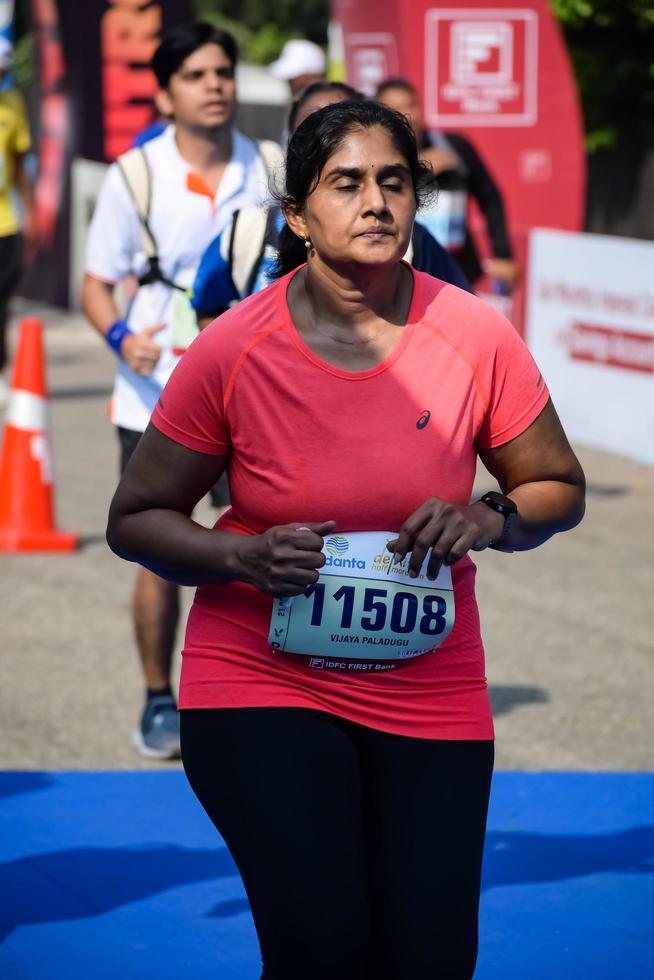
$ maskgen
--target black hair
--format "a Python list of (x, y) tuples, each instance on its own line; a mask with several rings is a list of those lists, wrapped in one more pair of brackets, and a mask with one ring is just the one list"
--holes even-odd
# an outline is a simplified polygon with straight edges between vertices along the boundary
[[(431, 196), (434, 188), (434, 178), (430, 167), (419, 159), (414, 133), (405, 116), (380, 103), (364, 100), (331, 104), (313, 113), (299, 125), (291, 137), (286, 154), (286, 193), (278, 198), (282, 208), (298, 212), (302, 211), (310, 194), (315, 190), (327, 161), (337, 151), (353, 130), (381, 126), (388, 134), (395, 147), (407, 161), (418, 208)], [(279, 255), (274, 275), (280, 277), (306, 261), (306, 247), (286, 223), (280, 234), (278, 247)]]
[(308, 85), (293, 103), (290, 109), (287, 124), (289, 134), (294, 131), (297, 117), (301, 108), (312, 98), (318, 94), (337, 92), (344, 96), (344, 101), (362, 101), (366, 98), (363, 94), (344, 82), (320, 80)]
[(157, 79), (160, 88), (164, 89), (168, 87), (172, 75), (176, 73), (186, 59), (197, 50), (207, 44), (216, 44), (222, 48), (235, 69), (238, 58), (238, 46), (232, 35), (205, 22), (196, 21), (173, 27), (165, 33), (152, 58), (151, 67)]
[(414, 95), (418, 96), (418, 90), (411, 82), (406, 79), (399, 77), (390, 77), (380, 83), (375, 92), (375, 98), (379, 99), (387, 89), (399, 89)]

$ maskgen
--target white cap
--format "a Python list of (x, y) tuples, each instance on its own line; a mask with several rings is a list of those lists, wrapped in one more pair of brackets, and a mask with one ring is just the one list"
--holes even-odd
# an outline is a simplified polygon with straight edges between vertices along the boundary
[(326, 67), (326, 60), (322, 49), (315, 43), (302, 39), (289, 40), (284, 46), (279, 59), (269, 65), (270, 72), (277, 78), (288, 80), (311, 74), (324, 74)]
[(0, 70), (6, 70), (10, 68), (13, 60), (13, 48), (11, 43), (5, 36), (0, 36)]

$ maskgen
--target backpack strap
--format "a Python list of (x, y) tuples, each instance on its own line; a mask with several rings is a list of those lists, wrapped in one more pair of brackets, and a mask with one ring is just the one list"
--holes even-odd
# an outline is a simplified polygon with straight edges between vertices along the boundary
[(251, 206), (236, 211), (233, 216), (227, 252), (228, 268), (233, 282), (240, 297), (244, 298), (250, 294), (255, 281), (264, 251), (266, 242), (270, 211), (264, 208)]
[(148, 159), (143, 147), (136, 147), (119, 156), (116, 162), (133, 203), (141, 228), (141, 238), (143, 249), (148, 261), (148, 269), (138, 280), (140, 286), (156, 282), (160, 282), (172, 288), (185, 292), (184, 288), (174, 283), (164, 275), (160, 267), (157, 244), (149, 223), (151, 206), (152, 186), (152, 175)]
[(141, 235), (144, 252), (149, 259), (156, 256), (158, 251), (156, 242), (149, 225), (151, 203), (152, 175), (147, 157), (142, 147), (136, 147), (119, 156), (116, 162), (120, 172), (131, 198), (141, 225)]
[(277, 143), (271, 140), (259, 140), (257, 144), (258, 151), (266, 169), (273, 192), (282, 192), (284, 187), (284, 177), (285, 155), (281, 146)]
[[(228, 269), (239, 296), (243, 298), (250, 295), (258, 274), (268, 237), (269, 227), (274, 208), (249, 206), (236, 211), (233, 216), (226, 250)], [(284, 152), (279, 144), (270, 140), (256, 141), (258, 151), (267, 172), (273, 193), (283, 189)]]

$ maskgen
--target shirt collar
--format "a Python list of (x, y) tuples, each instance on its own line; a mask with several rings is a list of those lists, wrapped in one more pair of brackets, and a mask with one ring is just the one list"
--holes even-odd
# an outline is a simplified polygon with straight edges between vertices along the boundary
[[(256, 152), (253, 142), (235, 128), (232, 128), (232, 153), (214, 200), (214, 206), (220, 205), (243, 190)], [(160, 153), (157, 153), (157, 163), (168, 167), (178, 175), (185, 177), (194, 168), (180, 154), (175, 138), (175, 126), (170, 124), (158, 139)]]

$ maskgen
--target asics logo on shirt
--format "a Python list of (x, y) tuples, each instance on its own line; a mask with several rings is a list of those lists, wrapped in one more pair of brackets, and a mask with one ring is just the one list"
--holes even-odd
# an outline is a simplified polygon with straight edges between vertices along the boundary
[(416, 423), (416, 428), (420, 430), (425, 428), (429, 422), (431, 417), (431, 411), (425, 410), (418, 419)]

